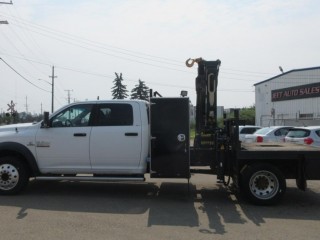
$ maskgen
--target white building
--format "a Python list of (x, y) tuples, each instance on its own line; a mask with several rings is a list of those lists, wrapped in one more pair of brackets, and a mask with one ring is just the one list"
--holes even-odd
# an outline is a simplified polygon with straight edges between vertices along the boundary
[(261, 82), (255, 84), (255, 97), (256, 117), (255, 115), (256, 124), (261, 126), (282, 125), (295, 126), (320, 125), (320, 67), (312, 67), (314, 68), (297, 69), (289, 71)]

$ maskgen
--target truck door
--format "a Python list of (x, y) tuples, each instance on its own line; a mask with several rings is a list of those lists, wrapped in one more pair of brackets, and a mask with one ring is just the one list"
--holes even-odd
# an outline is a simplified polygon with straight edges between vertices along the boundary
[(50, 128), (40, 128), (36, 135), (36, 146), (37, 158), (39, 166), (42, 171), (55, 173), (73, 171), (71, 172), (87, 171), (91, 169), (89, 154), (89, 142), (91, 130), (90, 121), (93, 104), (80, 104), (70, 106), (62, 110), (53, 116), (50, 120)]
[(90, 141), (90, 155), (92, 170), (96, 173), (102, 172), (105, 173), (134, 173), (139, 168), (141, 153), (141, 125), (139, 105), (136, 103), (108, 103), (98, 104), (95, 110), (95, 118)]
[(189, 138), (189, 98), (151, 98), (151, 135), (153, 139), (151, 149), (151, 177), (172, 178), (189, 178), (190, 174), (189, 165), (190, 167)]

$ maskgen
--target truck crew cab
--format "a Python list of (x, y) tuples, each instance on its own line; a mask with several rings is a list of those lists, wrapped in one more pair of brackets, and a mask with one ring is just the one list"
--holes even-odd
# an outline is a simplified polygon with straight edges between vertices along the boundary
[(20, 127), (19, 125), (15, 125), (0, 132), (0, 150), (1, 154), (0, 163), (0, 172), (1, 176), (0, 187), (0, 192), (6, 194), (19, 192), (24, 187), (30, 176), (42, 179), (52, 179), (66, 176), (70, 177), (79, 174), (111, 174), (115, 176), (134, 176), (138, 179), (143, 179), (143, 175), (146, 171), (149, 146), (149, 135), (148, 102), (138, 101), (90, 101), (71, 104), (55, 112), (49, 119), (33, 125)]
[(244, 145), (239, 140), (238, 124), (243, 124), (236, 110), (234, 118), (224, 120), (224, 128), (219, 128), (217, 124), (217, 90), (220, 61), (207, 61), (200, 58), (187, 60), (186, 65), (191, 68), (194, 63), (198, 63), (198, 75), (196, 79), (197, 102), (196, 113), (196, 134), (193, 146), (190, 146), (189, 119), (189, 101), (188, 97), (172, 98), (154, 97), (151, 91), (150, 101), (130, 100), (90, 101), (74, 103), (59, 109), (50, 116), (46, 113), (43, 121), (35, 124), (19, 124), (0, 127), (0, 194), (17, 194), (25, 188), (30, 178), (39, 180), (106, 181), (145, 181), (144, 174), (149, 173), (151, 178), (184, 178), (189, 180), (192, 173), (200, 172), (196, 166), (209, 166), (207, 174), (216, 174), (219, 182), (226, 184), (225, 177), (232, 179), (234, 184), (247, 199), (256, 204), (274, 204), (280, 200), (286, 189), (286, 179), (296, 179), (298, 187), (304, 191), (308, 179), (320, 179), (320, 148), (285, 144), (269, 144), (257, 143)]

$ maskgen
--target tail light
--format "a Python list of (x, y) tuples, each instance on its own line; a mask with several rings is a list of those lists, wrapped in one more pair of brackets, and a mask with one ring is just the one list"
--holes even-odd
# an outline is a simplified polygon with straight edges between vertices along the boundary
[(256, 141), (259, 142), (263, 142), (263, 137), (261, 136), (257, 136)]
[(313, 143), (314, 142), (312, 138), (305, 138), (304, 141), (304, 143), (309, 145)]

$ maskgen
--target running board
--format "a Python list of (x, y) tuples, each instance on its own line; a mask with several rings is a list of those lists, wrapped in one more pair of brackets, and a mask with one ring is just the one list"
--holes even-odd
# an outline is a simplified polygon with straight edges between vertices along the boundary
[(37, 180), (49, 180), (58, 181), (62, 180), (69, 181), (93, 181), (112, 182), (116, 182), (135, 181), (145, 181), (145, 178), (143, 177), (102, 177), (82, 176), (77, 176), (73, 177), (69, 176), (39, 176), (34, 178)]

